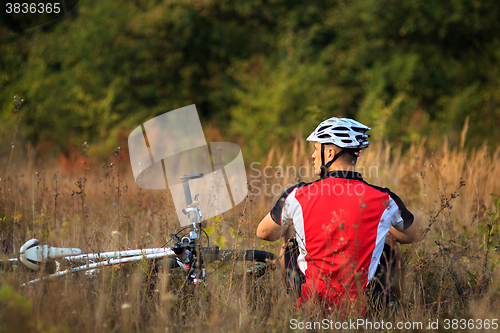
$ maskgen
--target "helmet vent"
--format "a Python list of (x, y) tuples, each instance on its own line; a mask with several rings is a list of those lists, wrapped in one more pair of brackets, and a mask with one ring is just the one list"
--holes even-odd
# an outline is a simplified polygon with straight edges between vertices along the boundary
[(352, 143), (352, 140), (348, 140), (342, 139), (341, 141), (344, 143)]
[(352, 127), (352, 128), (354, 131), (363, 133), (367, 131), (367, 128), (356, 127)]
[(349, 131), (349, 129), (345, 127), (336, 127), (332, 130), (345, 131)]
[(338, 137), (349, 137), (349, 134), (345, 133), (333, 133)]
[(331, 135), (327, 134), (323, 134), (319, 136), (317, 137), (322, 139), (325, 138), (331, 138)]
[(320, 132), (324, 130), (329, 128), (331, 126), (325, 126), (321, 127), (321, 128), (316, 131), (319, 132)]

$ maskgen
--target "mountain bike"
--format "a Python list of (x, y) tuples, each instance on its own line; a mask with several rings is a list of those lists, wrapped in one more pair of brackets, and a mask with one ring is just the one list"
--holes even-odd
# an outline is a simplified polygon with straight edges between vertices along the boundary
[[(20, 248), (19, 258), (13, 258), (0, 262), (7, 267), (16, 265), (20, 262), (31, 270), (38, 271), (42, 265), (52, 265), (54, 271), (36, 279), (30, 280), (28, 284), (32, 284), (40, 281), (78, 272), (83, 272), (87, 275), (95, 275), (101, 267), (112, 265), (116, 266), (131, 262), (143, 260), (150, 260), (154, 262), (153, 270), (156, 272), (161, 264), (166, 265), (170, 272), (182, 275), (184, 282), (191, 285), (204, 284), (206, 277), (220, 270), (225, 263), (231, 263), (231, 273), (242, 274), (247, 274), (254, 277), (261, 277), (269, 270), (274, 268), (274, 254), (264, 251), (250, 249), (246, 250), (238, 250), (234, 249), (222, 250), (217, 246), (210, 246), (209, 236), (201, 227), (202, 216), (197, 194), (193, 201), (188, 180), (204, 177), (202, 173), (181, 176), (186, 204), (183, 211), (192, 225), (183, 228), (174, 234), (170, 234), (170, 238), (163, 247), (82, 254), (80, 248), (60, 248), (47, 245), (41, 245), (37, 239), (31, 239)], [(206, 246), (202, 246), (202, 238), (206, 239)], [(170, 247), (166, 247), (171, 241), (176, 241)]]

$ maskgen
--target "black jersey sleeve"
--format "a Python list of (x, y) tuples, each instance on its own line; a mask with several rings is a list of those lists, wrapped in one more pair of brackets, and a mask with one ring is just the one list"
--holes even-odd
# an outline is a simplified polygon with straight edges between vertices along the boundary
[(286, 199), (294, 189), (303, 186), (307, 184), (307, 183), (302, 182), (291, 187), (286, 190), (277, 201), (275, 205), (272, 209), (270, 213), (271, 217), (276, 224), (281, 225), (281, 220), (282, 212)]

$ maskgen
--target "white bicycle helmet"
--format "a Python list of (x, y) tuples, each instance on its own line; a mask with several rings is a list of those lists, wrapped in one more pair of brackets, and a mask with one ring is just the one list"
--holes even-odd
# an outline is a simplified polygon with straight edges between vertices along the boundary
[[(360, 155), (360, 150), (368, 147), (369, 143), (367, 139), (370, 135), (365, 134), (370, 128), (354, 120), (347, 118), (340, 118), (332, 117), (320, 123), (316, 129), (307, 137), (307, 141), (317, 142), (321, 143), (321, 178), (325, 176), (327, 170), (334, 161), (347, 151), (358, 158)], [(324, 154), (324, 144), (334, 144), (344, 149), (337, 154), (336, 154), (332, 160), (325, 165)]]
[(313, 133), (312, 132), (306, 140), (309, 141), (318, 142), (324, 144), (334, 144), (342, 148), (359, 149), (368, 148), (369, 143), (366, 139), (370, 136), (364, 133), (372, 128), (370, 128), (354, 120), (346, 118), (340, 118), (332, 117), (320, 123)]

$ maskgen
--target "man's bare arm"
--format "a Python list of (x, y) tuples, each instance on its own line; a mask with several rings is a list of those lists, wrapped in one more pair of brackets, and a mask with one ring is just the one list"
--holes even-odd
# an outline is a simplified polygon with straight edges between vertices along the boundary
[(396, 239), (399, 243), (403, 244), (407, 244), (412, 243), (416, 241), (420, 241), (423, 233), (423, 229), (421, 224), (419, 220), (414, 215), (414, 219), (412, 225), (408, 228), (402, 231), (399, 231), (393, 227), (389, 231)]
[(269, 241), (273, 241), (277, 240), (282, 237), (286, 236), (289, 232), (290, 228), (287, 226), (283, 226), (279, 225), (272, 220), (270, 213), (268, 213), (262, 220), (259, 224), (257, 230), (257, 237), (261, 239)]

